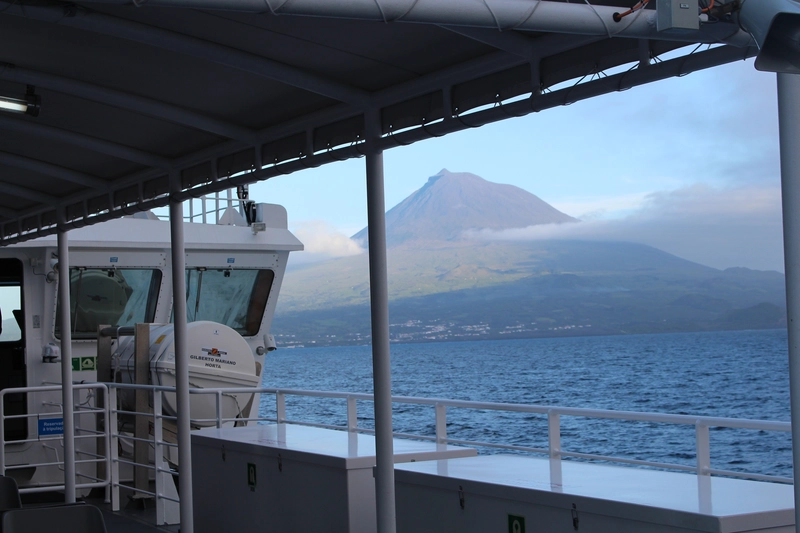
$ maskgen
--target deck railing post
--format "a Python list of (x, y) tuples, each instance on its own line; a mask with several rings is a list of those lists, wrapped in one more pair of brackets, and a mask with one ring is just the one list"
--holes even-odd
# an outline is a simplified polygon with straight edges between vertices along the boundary
[(561, 491), (563, 486), (563, 475), (562, 470), (561, 447), (560, 420), (560, 413), (552, 409), (547, 411), (548, 431), (548, 448), (550, 463), (550, 477), (551, 487), (556, 491)]
[(109, 444), (110, 450), (111, 497), (112, 511), (120, 511), (119, 478), (119, 463), (118, 458), (119, 436), (117, 424), (117, 389), (113, 384), (109, 384), (108, 407), (107, 425), (110, 432)]
[(550, 409), (547, 414), (548, 420), (548, 446), (549, 456), (552, 458), (559, 458), (561, 454), (560, 416), (560, 414)]
[(710, 475), (710, 438), (709, 427), (706, 423), (699, 421), (695, 424), (696, 438), (696, 449), (697, 471), (697, 475)]
[(436, 403), (435, 408), (435, 422), (436, 444), (447, 444), (447, 405), (440, 403)]
[(222, 410), (221, 406), (222, 400), (222, 391), (218, 390), (215, 396), (216, 405), (215, 403), (216, 411), (216, 428), (222, 428)]
[(358, 430), (357, 407), (357, 399), (348, 395), (347, 400), (347, 429), (352, 432)]
[(277, 390), (276, 395), (276, 415), (277, 423), (283, 423), (286, 419), (286, 405), (285, 394)]
[(165, 451), (162, 448), (163, 434), (162, 417), (162, 395), (161, 391), (153, 391), (153, 432), (155, 475), (155, 496), (156, 518), (156, 525), (162, 525), (166, 523), (166, 516), (165, 501), (162, 496), (165, 489), (165, 473), (161, 471), (165, 468), (163, 456)]
[(5, 440), (4, 436), (5, 434), (5, 422), (4, 405), (5, 391), (0, 391), (0, 475), (6, 475), (5, 454)]

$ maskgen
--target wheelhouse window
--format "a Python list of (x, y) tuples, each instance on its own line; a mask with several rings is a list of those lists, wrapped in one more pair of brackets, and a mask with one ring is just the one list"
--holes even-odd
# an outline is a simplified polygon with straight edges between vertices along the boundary
[[(153, 322), (161, 279), (161, 271), (156, 269), (114, 269), (74, 268), (70, 271), (70, 313), (73, 338), (96, 338), (98, 326), (105, 324), (114, 327), (131, 326), (137, 323)], [(55, 336), (59, 337), (61, 331), (60, 316), (56, 314)]]
[(225, 324), (245, 336), (251, 336), (258, 333), (274, 278), (274, 271), (266, 269), (212, 269), (199, 268), (186, 270), (187, 310), (187, 322), (207, 320)]

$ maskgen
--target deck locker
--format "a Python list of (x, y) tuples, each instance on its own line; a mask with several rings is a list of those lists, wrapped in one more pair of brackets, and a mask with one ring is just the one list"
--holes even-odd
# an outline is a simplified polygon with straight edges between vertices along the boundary
[[(374, 472), (375, 462), (375, 441), (373, 436), (358, 433), (285, 424), (274, 424), (247, 427), (200, 430), (192, 434), (192, 471), (194, 498), (203, 504), (194, 507), (196, 533), (216, 533), (223, 531), (274, 533), (299, 532), (373, 533), (377, 529)], [(440, 458), (474, 456), (476, 449), (409, 440), (394, 439), (395, 462), (422, 461)]]
[(789, 485), (569, 461), (553, 460), (513, 455), (492, 455), (395, 465), (398, 533), (477, 533), (494, 532), (525, 533), (765, 533), (794, 533), (793, 487)]

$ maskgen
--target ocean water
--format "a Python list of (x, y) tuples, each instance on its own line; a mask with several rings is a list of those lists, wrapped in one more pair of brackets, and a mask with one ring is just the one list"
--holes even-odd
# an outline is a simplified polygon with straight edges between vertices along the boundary
[[(786, 330), (770, 330), (594, 337), (392, 345), (393, 394), (467, 400), (788, 421), (790, 417), (787, 340)], [(695, 464), (695, 438), (694, 427), (567, 417), (562, 417), (562, 448), (570, 451), (691, 465)], [(280, 349), (267, 355), (264, 387), (372, 393), (371, 354), (369, 346), (351, 347)], [(790, 433), (711, 428), (712, 467), (765, 474), (792, 476)], [(448, 430), (449, 437), (546, 448), (547, 426), (544, 416), (521, 413), (448, 409)], [(288, 398), (287, 415), (289, 419), (344, 425), (346, 414), (343, 400)], [(434, 434), (434, 415), (432, 407), (396, 405), (393, 414), (394, 431)], [(370, 403), (359, 402), (359, 426), (374, 428)], [(264, 397), (262, 413), (274, 417), (274, 399)]]

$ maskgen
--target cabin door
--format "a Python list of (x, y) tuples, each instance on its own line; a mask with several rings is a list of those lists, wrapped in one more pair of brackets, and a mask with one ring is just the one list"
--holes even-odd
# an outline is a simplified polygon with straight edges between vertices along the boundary
[[(0, 390), (27, 386), (25, 354), (25, 327), (22, 284), (23, 280), (23, 264), (18, 258), (0, 259), (0, 313), (2, 328), (0, 332)], [(28, 426), (26, 418), (4, 420), (4, 437), (6, 441), (27, 439), (28, 433)], [(27, 399), (25, 394), (5, 394), (3, 402), (5, 416), (27, 414)]]

